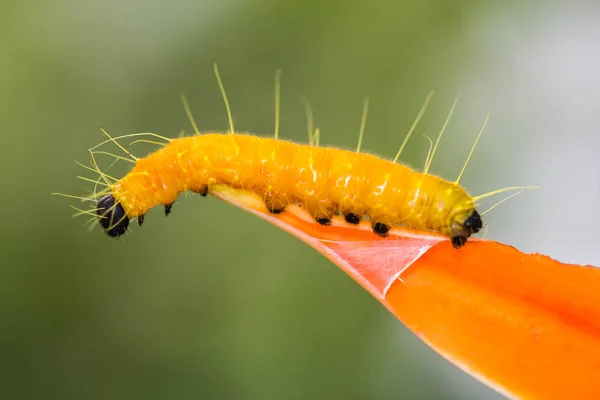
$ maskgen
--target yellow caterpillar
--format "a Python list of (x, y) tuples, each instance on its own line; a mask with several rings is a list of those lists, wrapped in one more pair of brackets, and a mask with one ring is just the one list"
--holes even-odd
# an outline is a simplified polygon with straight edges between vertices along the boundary
[[(428, 97), (397, 155), (393, 161), (360, 152), (360, 140), (357, 151), (318, 146), (318, 129), (307, 145), (278, 139), (279, 80), (276, 81), (276, 133), (274, 138), (263, 138), (251, 135), (235, 133), (229, 106), (216, 65), (215, 71), (227, 108), (230, 124), (230, 132), (199, 134), (186, 102), (186, 109), (197, 135), (172, 140), (163, 138), (166, 142), (161, 148), (144, 158), (134, 157), (112, 137), (102, 144), (112, 141), (130, 156), (132, 160), (116, 156), (134, 163), (133, 168), (123, 178), (109, 180), (107, 175), (101, 172), (94, 160), (94, 168), (87, 168), (99, 173), (105, 182), (106, 189), (94, 195), (93, 200), (97, 203), (94, 211), (100, 224), (110, 237), (118, 237), (127, 232), (130, 219), (137, 218), (140, 226), (148, 210), (158, 205), (164, 205), (167, 216), (178, 195), (188, 190), (205, 195), (217, 184), (252, 192), (263, 199), (268, 210), (273, 213), (282, 212), (288, 204), (300, 204), (319, 224), (330, 225), (333, 215), (342, 215), (349, 224), (357, 224), (364, 219), (369, 220), (376, 235), (386, 235), (390, 228), (400, 225), (418, 230), (429, 230), (447, 235), (456, 248), (463, 246), (471, 235), (480, 231), (484, 223), (475, 207), (477, 200), (505, 191), (526, 188), (522, 187), (505, 188), (473, 198), (458, 183), (483, 130), (483, 126), (457, 181), (452, 182), (427, 173), (440, 139), (456, 105), (456, 100), (422, 172), (418, 172), (396, 161), (426, 108), (432, 94)], [(364, 110), (360, 138), (362, 138), (368, 105), (366, 101)], [(94, 156), (98, 145), (90, 150)]]

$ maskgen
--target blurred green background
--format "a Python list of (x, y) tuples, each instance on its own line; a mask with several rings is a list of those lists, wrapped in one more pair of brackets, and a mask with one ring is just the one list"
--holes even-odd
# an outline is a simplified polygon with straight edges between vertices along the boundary
[(145, 225), (117, 243), (98, 230), (88, 233), (81, 219), (72, 219), (68, 200), (49, 196), (52, 191), (86, 195), (89, 186), (74, 177), (84, 172), (72, 160), (87, 161), (86, 149), (102, 141), (99, 125), (115, 135), (151, 131), (172, 137), (191, 130), (177, 96), (187, 93), (201, 131), (227, 129), (226, 114), (212, 70), (213, 61), (219, 64), (239, 131), (273, 134), (273, 80), (276, 69), (283, 69), (281, 136), (306, 142), (306, 120), (300, 99), (310, 100), (324, 143), (353, 148), (357, 140), (363, 97), (370, 95), (371, 107), (363, 148), (392, 158), (430, 88), (438, 93), (403, 157), (405, 162), (421, 167), (429, 145), (421, 135), (436, 136), (457, 91), (461, 93), (458, 108), (432, 166), (434, 174), (455, 178), (488, 111), (493, 116), (462, 182), (474, 195), (508, 185), (539, 184), (542, 190), (527, 192), (489, 214), (489, 238), (573, 262), (599, 263), (597, 228), (600, 222), (599, 116), (600, 70), (598, 11), (593, 2), (497, 1), (332, 1), (222, 0), (180, 1), (4, 0), (0, 5), (0, 71), (1, 203), (3, 212), (0, 249), (0, 395), (6, 399), (174, 399), (219, 398), (248, 399), (476, 399), (501, 397), (448, 364), (419, 341), (358, 285), (313, 250), (265, 222), (212, 198), (191, 197), (178, 202), (167, 220), (160, 209), (148, 214)]

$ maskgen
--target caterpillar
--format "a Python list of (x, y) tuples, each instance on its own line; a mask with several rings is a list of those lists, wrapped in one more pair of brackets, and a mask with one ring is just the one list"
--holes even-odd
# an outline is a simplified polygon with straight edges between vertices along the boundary
[[(143, 158), (136, 158), (116, 140), (144, 134), (135, 134), (114, 138), (103, 130), (109, 139), (90, 149), (93, 167), (83, 166), (99, 174), (94, 186), (102, 185), (106, 188), (85, 199), (95, 202), (94, 210), (80, 210), (80, 213), (94, 215), (108, 236), (118, 238), (127, 232), (131, 219), (136, 219), (141, 226), (149, 209), (162, 204), (167, 216), (179, 194), (189, 191), (206, 196), (215, 185), (226, 185), (232, 188), (251, 192), (262, 198), (268, 211), (275, 214), (282, 212), (290, 204), (298, 205), (311, 215), (317, 224), (328, 226), (336, 215), (342, 216), (348, 224), (357, 225), (363, 220), (369, 220), (374, 234), (386, 236), (391, 228), (398, 226), (437, 232), (449, 237), (454, 247), (461, 248), (472, 235), (480, 231), (483, 226), (482, 214), (476, 210), (477, 200), (502, 192), (527, 188), (522, 186), (506, 188), (475, 197), (470, 196), (459, 183), (461, 177), (488, 120), (484, 124), (457, 180), (453, 182), (428, 173), (431, 161), (456, 104), (456, 99), (421, 173), (396, 161), (424, 112), (433, 93), (428, 96), (394, 160), (389, 160), (360, 151), (369, 100), (365, 101), (357, 151), (319, 146), (319, 130), (312, 130), (312, 117), (309, 109), (309, 144), (301, 144), (279, 139), (279, 72), (276, 76), (276, 112), (275, 137), (268, 138), (235, 132), (230, 108), (216, 64), (215, 72), (227, 110), (229, 121), (229, 131), (224, 133), (199, 133), (184, 97), (184, 107), (197, 134), (170, 140), (156, 134), (145, 134), (164, 139), (160, 149)], [(133, 168), (121, 179), (113, 178), (100, 170), (93, 154), (103, 153), (98, 147), (111, 141), (126, 153), (128, 157), (114, 156), (115, 160), (125, 160), (134, 164)]]

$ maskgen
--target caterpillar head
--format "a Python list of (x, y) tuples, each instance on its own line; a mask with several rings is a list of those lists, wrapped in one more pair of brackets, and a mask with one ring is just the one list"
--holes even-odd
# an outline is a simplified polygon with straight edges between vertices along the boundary
[(112, 195), (108, 194), (100, 199), (97, 204), (97, 210), (96, 212), (98, 216), (100, 224), (108, 236), (117, 238), (126, 233), (129, 223), (129, 219), (123, 207)]
[(463, 246), (471, 235), (480, 231), (483, 225), (483, 222), (479, 213), (474, 209), (466, 214), (462, 214), (452, 223), (451, 234), (451, 240), (454, 247), (459, 248)]

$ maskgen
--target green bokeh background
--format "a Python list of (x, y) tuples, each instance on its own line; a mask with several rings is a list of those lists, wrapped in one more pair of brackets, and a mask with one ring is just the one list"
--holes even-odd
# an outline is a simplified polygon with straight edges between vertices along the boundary
[[(115, 135), (137, 132), (154, 132), (173, 137), (191, 129), (179, 101), (179, 93), (186, 92), (201, 131), (227, 129), (226, 114), (211, 67), (218, 61), (239, 130), (268, 135), (273, 133), (273, 80), (276, 69), (283, 69), (281, 136), (306, 142), (306, 123), (301, 98), (310, 100), (324, 143), (353, 148), (357, 140), (363, 97), (370, 95), (371, 107), (363, 149), (392, 157), (430, 89), (437, 90), (432, 105), (403, 157), (405, 162), (421, 166), (429, 144), (420, 134), (436, 136), (458, 90), (462, 99), (433, 165), (433, 171), (450, 179), (456, 176), (487, 112), (492, 111), (491, 123), (463, 181), (474, 194), (514, 184), (545, 184), (560, 193), (543, 171), (547, 159), (556, 160), (555, 148), (599, 138), (588, 130), (572, 141), (551, 119), (564, 104), (547, 101), (592, 92), (598, 81), (578, 86), (565, 96), (544, 92), (543, 79), (529, 84), (542, 64), (523, 70), (518, 57), (529, 58), (519, 43), (546, 39), (535, 26), (564, 11), (539, 2), (415, 1), (332, 1), (222, 0), (182, 1), (4, 0), (0, 5), (0, 96), (2, 207), (0, 279), (0, 397), (7, 399), (336, 399), (468, 399), (501, 398), (433, 353), (352, 280), (313, 250), (267, 223), (215, 199), (181, 198), (167, 220), (160, 209), (149, 212), (144, 226), (117, 243), (98, 230), (88, 233), (81, 219), (70, 219), (69, 200), (49, 196), (54, 191), (85, 195), (90, 186), (74, 177), (84, 172), (72, 160), (88, 161), (86, 150), (102, 140), (99, 125)], [(534, 192), (491, 216), (489, 236), (524, 248), (590, 262), (594, 241), (582, 239), (562, 253), (553, 246), (564, 237), (544, 223), (544, 215), (559, 209), (559, 205)], [(590, 227), (600, 217), (588, 214)], [(548, 80), (563, 81), (558, 71)], [(526, 235), (527, 226), (540, 227)]]

